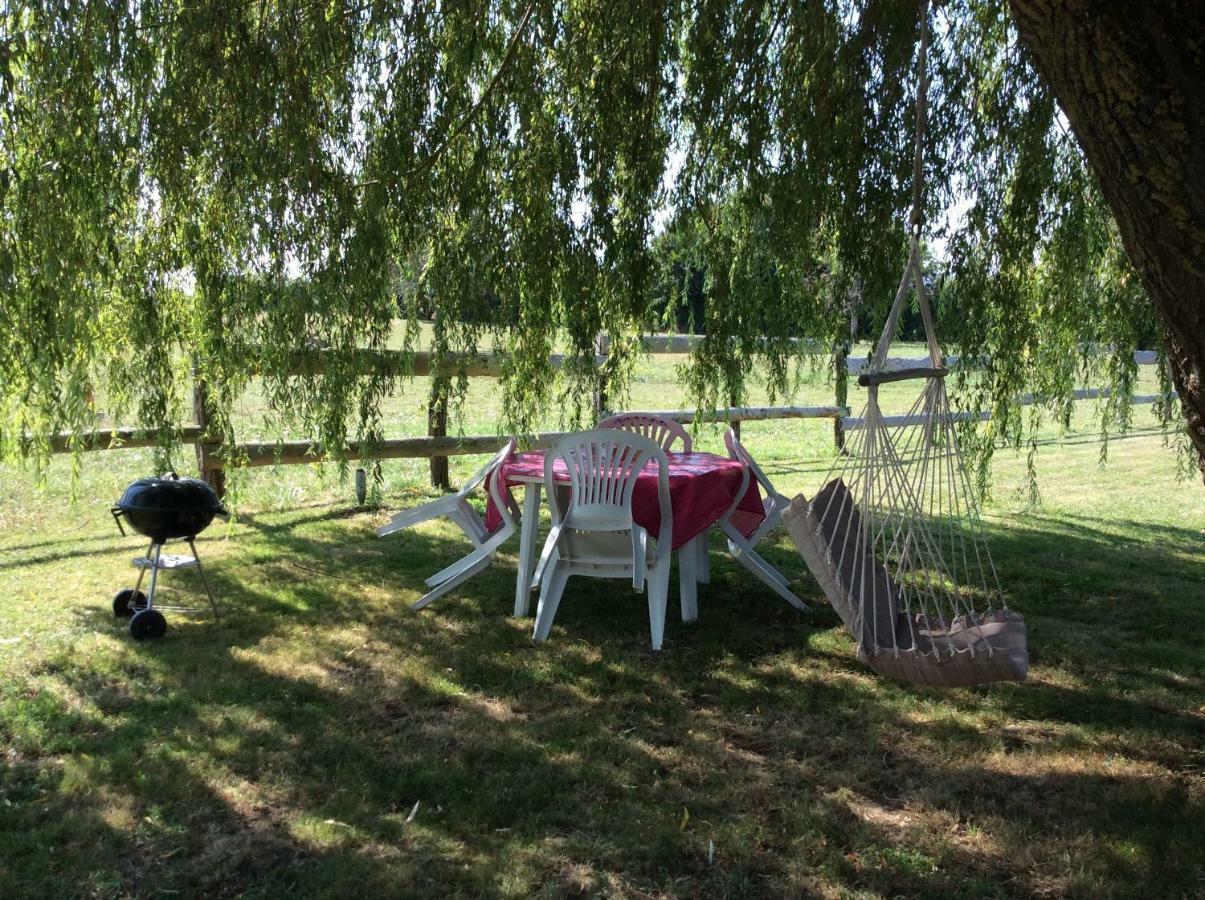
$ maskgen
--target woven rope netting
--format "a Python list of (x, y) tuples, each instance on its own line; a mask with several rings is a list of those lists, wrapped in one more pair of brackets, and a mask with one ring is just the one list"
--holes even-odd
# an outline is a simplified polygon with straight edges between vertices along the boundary
[[(850, 435), (822, 490), (810, 501), (799, 495), (784, 518), (800, 552), (857, 641), (859, 657), (885, 675), (926, 684), (966, 685), (989, 681), (1024, 679), (1029, 664), (1024, 619), (1007, 608), (986, 540), (980, 513), (960, 452), (956, 424), (964, 416), (951, 411), (945, 386), (945, 371), (921, 264), (923, 153), (926, 106), (927, 3), (922, 0), (913, 195), (908, 262), (875, 351), (858, 382), (869, 391), (862, 417), (850, 423)], [(891, 367), (888, 355), (906, 302), (914, 295), (923, 322), (929, 365), (899, 369)], [(885, 416), (880, 401), (881, 389), (895, 395), (920, 381), (923, 385), (905, 416)]]
[[(956, 424), (963, 416), (950, 409), (941, 355), (933, 333), (916, 238), (902, 284), (878, 348), (858, 382), (869, 390), (863, 414), (851, 423), (845, 451), (837, 458), (822, 489), (810, 502), (799, 496), (786, 516), (789, 530), (829, 598), (857, 640), (859, 657), (884, 674), (920, 683), (955, 685), (1024, 678), (1029, 664), (1024, 619), (1007, 608), (988, 546), (980, 512), (960, 451)], [(925, 324), (931, 365), (900, 370), (889, 367), (887, 354), (903, 303), (914, 288)], [(923, 384), (906, 415), (885, 415), (880, 392), (898, 394), (919, 381)]]
[[(850, 516), (835, 541), (846, 552), (868, 551), (887, 568), (898, 589), (901, 611), (937, 622), (1007, 608), (986, 540), (978, 506), (964, 466), (943, 377), (929, 377), (905, 416), (887, 416), (881, 410), (878, 385), (872, 385), (858, 425), (850, 430), (844, 453), (830, 471), (828, 481), (840, 480), (847, 486), (860, 512), (861, 533), (852, 533), (859, 521)], [(901, 634), (871, 634), (876, 646), (905, 649), (915, 645), (915, 635), (900, 647)], [(860, 597), (861, 604), (875, 602), (882, 598)], [(875, 583), (864, 582), (866, 591)]]

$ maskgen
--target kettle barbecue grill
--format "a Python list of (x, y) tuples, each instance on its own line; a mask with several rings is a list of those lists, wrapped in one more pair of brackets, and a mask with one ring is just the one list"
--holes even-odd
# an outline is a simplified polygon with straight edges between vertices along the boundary
[[(173, 471), (162, 477), (139, 479), (128, 486), (120, 499), (110, 510), (121, 533), (126, 535), (123, 518), (135, 531), (151, 539), (147, 553), (132, 560), (139, 574), (133, 588), (120, 590), (113, 598), (113, 613), (119, 617), (131, 616), (130, 633), (136, 639), (159, 637), (166, 632), (166, 620), (160, 611), (153, 608), (159, 570), (196, 567), (201, 576), (214, 616), (218, 617), (217, 606), (194, 544), (195, 536), (210, 525), (214, 518), (229, 516), (213, 488), (199, 479), (181, 478)], [(169, 540), (182, 540), (188, 543), (192, 556), (164, 554), (163, 547)], [(149, 593), (145, 594), (140, 590), (144, 574), (151, 571)]]

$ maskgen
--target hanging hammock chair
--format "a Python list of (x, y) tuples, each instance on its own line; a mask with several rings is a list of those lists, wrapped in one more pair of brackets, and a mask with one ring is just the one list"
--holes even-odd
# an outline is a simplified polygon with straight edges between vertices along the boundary
[[(950, 410), (945, 385), (946, 370), (936, 336), (921, 260), (923, 146), (926, 110), (927, 0), (922, 3), (909, 259), (874, 354), (858, 379), (869, 395), (861, 418), (850, 422), (849, 438), (821, 490), (811, 499), (797, 495), (783, 517), (791, 537), (829, 600), (857, 642), (858, 658), (884, 676), (924, 685), (960, 686), (999, 681), (1023, 681), (1029, 667), (1024, 617), (1005, 606), (957, 439), (956, 422), (962, 417)], [(887, 358), (905, 303), (914, 291), (922, 320), (931, 364), (916, 368), (892, 369)], [(884, 416), (878, 391), (883, 384), (920, 381), (923, 387), (907, 416)]]

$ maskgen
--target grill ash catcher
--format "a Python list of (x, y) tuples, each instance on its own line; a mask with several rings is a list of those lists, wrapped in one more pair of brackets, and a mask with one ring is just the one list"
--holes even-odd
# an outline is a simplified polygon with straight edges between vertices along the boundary
[[(119, 617), (130, 617), (130, 634), (136, 639), (160, 637), (166, 632), (166, 618), (153, 606), (159, 571), (197, 567), (215, 617), (219, 618), (217, 606), (194, 543), (196, 535), (209, 526), (215, 517), (227, 518), (228, 514), (212, 487), (199, 479), (181, 478), (173, 471), (160, 478), (144, 478), (131, 483), (110, 511), (119, 529), (124, 536), (123, 517), (135, 531), (151, 539), (146, 555), (134, 558), (133, 564), (139, 573), (134, 587), (120, 590), (113, 598), (113, 613)], [(193, 555), (163, 554), (163, 547), (170, 540), (184, 540)], [(151, 573), (148, 594), (139, 590), (147, 570)]]

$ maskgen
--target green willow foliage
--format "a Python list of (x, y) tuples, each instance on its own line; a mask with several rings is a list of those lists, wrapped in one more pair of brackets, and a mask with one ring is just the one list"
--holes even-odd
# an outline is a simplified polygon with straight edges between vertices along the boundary
[[(398, 316), (435, 308), (435, 355), (503, 350), (506, 427), (523, 431), (553, 402), (581, 419), (597, 381), (596, 340), (608, 339), (611, 394), (623, 388), (641, 333), (656, 328), (668, 267), (684, 265), (706, 271), (705, 342), (682, 373), (700, 405), (739, 399), (752, 372), (788, 393), (806, 335), (826, 348), (841, 342), (851, 310), (868, 322), (884, 314), (906, 254), (904, 223), (910, 195), (918, 8), (908, 2), (564, 0), (450, 2), (195, 0), (4, 2), (0, 41), (0, 453), (45, 458), (52, 432), (89, 429), (95, 413), (90, 384), (104, 385), (107, 410), (157, 428), (188, 417), (181, 407), (194, 374), (210, 385), (209, 416), (228, 447), (235, 439), (228, 413), (251, 377), (262, 376), (273, 414), (337, 452), (354, 436), (371, 442), (387, 432), (378, 409), (398, 377), (367, 366), (357, 348), (386, 348)], [(1064, 412), (1075, 380), (1098, 368), (1121, 390), (1105, 421), (1126, 421), (1136, 341), (1151, 330), (1151, 311), (1128, 267), (1085, 164), (1016, 43), (1002, 0), (950, 0), (932, 14), (930, 137), (926, 152), (928, 234), (949, 248), (942, 332), (949, 351), (991, 359), (986, 378), (962, 380), (967, 402), (994, 406), (997, 418), (985, 440), (1023, 440), (1025, 424), (1011, 397), (1030, 389)], [(317, 347), (326, 350), (324, 374), (294, 379), (297, 360)], [(560, 345), (567, 356), (558, 380), (548, 358)], [(946, 223), (944, 210), (969, 203), (964, 221)], [(657, 239), (668, 216), (673, 240)]]

